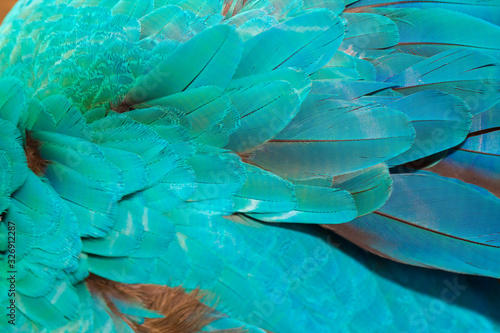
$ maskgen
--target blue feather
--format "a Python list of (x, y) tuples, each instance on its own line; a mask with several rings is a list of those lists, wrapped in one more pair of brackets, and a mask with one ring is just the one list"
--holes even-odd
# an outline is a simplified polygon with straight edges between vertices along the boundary
[(348, 222), (358, 216), (355, 203), (353, 198), (349, 192), (335, 188), (320, 187), (303, 185), (295, 185), (295, 192), (297, 203), (296, 207), (288, 211), (281, 213), (247, 213), (247, 215), (258, 220), (269, 222), (274, 222), (326, 224), (334, 224)]
[(364, 11), (384, 15), (396, 8), (416, 8), (420, 9), (431, 8), (442, 8), (470, 15), (498, 25), (500, 24), (500, 19), (496, 13), (499, 9), (499, 5), (496, 0), (406, 0), (402, 1), (382, 0), (349, 0), (349, 11), (352, 12)]
[(28, 100), (22, 84), (19, 80), (12, 78), (5, 78), (0, 80), (0, 118), (8, 121), (15, 125), (17, 125), (22, 114), (28, 106)]
[(460, 99), (454, 96), (431, 90), (427, 90), (410, 95), (387, 104), (383, 103), (388, 107), (401, 111), (408, 115), (416, 132), (416, 136), (415, 141), (411, 148), (402, 154), (390, 159), (387, 163), (391, 166), (402, 164), (422, 158), (439, 152), (455, 146), (461, 143), (467, 136), (472, 118), (467, 105)]
[(240, 127), (231, 135), (230, 140), (226, 147), (237, 152), (246, 152), (258, 146), (272, 138), (283, 129), (296, 114), (300, 107), (300, 100), (298, 94), (294, 91), (292, 86), (286, 81), (272, 81), (248, 86), (243, 88), (232, 90), (228, 92), (233, 104), (239, 113), (240, 121)]
[[(287, 181), (271, 173), (251, 165), (245, 164), (247, 179), (241, 190), (234, 196), (234, 210), (238, 212), (249, 213), (271, 213), (292, 211), (295, 207), (297, 203), (294, 190), (293, 185)], [(264, 188), (268, 190), (264, 192), (260, 190)]]
[[(361, 217), (348, 224), (330, 227), (334, 230), (364, 248), (382, 256), (414, 265), (444, 269), (462, 273), (483, 275), (495, 277), (500, 277), (499, 264), (500, 238), (495, 226), (500, 210), (500, 200), (494, 196), (478, 187), (458, 181), (445, 178), (426, 172), (417, 172), (412, 174), (398, 174), (392, 175), (394, 182), (392, 195), (385, 205), (375, 213)], [(419, 208), (425, 206), (425, 211)], [(473, 220), (474, 224), (469, 223)]]
[(485, 54), (495, 57), (500, 61), (500, 48), (494, 41), (500, 39), (500, 27), (496, 25), (462, 13), (457, 13), (455, 9), (451, 10), (433, 8), (431, 9), (418, 9), (397, 11), (390, 16), (396, 22), (400, 37), (400, 40), (396, 48), (400, 52), (419, 55), (429, 57), (448, 50), (456, 48), (462, 48), (480, 51)]
[(235, 74), (235, 79), (254, 74), (259, 74), (269, 71), (291, 67), (299, 68), (308, 74), (313, 73), (327, 63), (342, 41), (344, 33), (344, 28), (340, 20), (327, 10), (319, 10), (291, 19), (264, 32), (245, 42), (243, 55), (239, 66)]
[(437, 165), (430, 170), (445, 176), (455, 178), (461, 179), (466, 182), (478, 185), (490, 191), (498, 196), (500, 195), (500, 177), (498, 171), (500, 164), (500, 129), (497, 125), (497, 118), (491, 118), (495, 109), (490, 112), (485, 112), (485, 117), (480, 117), (476, 116), (475, 129), (470, 132), (465, 142), (456, 147), (451, 148), (447, 156)]
[(425, 90), (434, 89), (443, 91), (461, 98), (469, 104), (471, 114), (476, 114), (485, 111), (497, 103), (500, 96), (500, 63), (492, 58), (481, 53), (467, 50), (455, 50), (446, 51), (422, 61), (387, 79), (386, 81), (400, 86), (394, 90), (406, 95)]
[[(225, 88), (233, 75), (241, 56), (242, 48), (240, 39), (231, 27), (219, 25), (202, 32), (178, 48), (137, 83), (130, 91), (124, 103), (130, 105), (159, 98), (188, 89), (209, 85)], [(205, 50), (200, 54), (198, 50)]]
[(413, 143), (415, 132), (408, 119), (404, 114), (397, 111), (375, 106), (365, 106), (330, 100), (324, 100), (320, 97), (312, 97), (302, 106), (301, 110), (291, 123), (278, 135), (259, 149), (250, 154), (250, 160), (262, 167), (288, 179), (299, 179), (313, 176), (330, 175), (338, 175), (366, 168), (384, 161), (408, 149)]
[(392, 179), (385, 164), (381, 164), (352, 173), (334, 177), (332, 184), (333, 187), (337, 187), (348, 192), (352, 195), (356, 205), (358, 216), (363, 216), (383, 206), (386, 202), (392, 191)]
[(398, 28), (392, 20), (384, 16), (365, 13), (358, 13), (354, 14), (346, 13), (341, 16), (347, 20), (347, 32), (339, 49), (362, 58), (374, 59), (392, 52), (399, 41), (399, 35)]

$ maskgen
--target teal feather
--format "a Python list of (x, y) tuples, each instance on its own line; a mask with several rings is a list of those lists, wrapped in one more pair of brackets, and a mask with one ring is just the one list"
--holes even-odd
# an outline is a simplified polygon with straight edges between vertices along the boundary
[(377, 81), (385, 81), (393, 76), (414, 65), (420, 62), (426, 58), (419, 56), (411, 54), (393, 53), (392, 54), (386, 55), (373, 60), (372, 63), (376, 70), (376, 77)]
[(451, 10), (433, 8), (431, 9), (421, 9), (397, 11), (390, 16), (396, 22), (400, 37), (400, 40), (396, 48), (399, 52), (414, 54), (429, 57), (450, 49), (459, 48), (478, 50), (485, 54), (495, 57), (500, 61), (500, 49), (494, 41), (500, 39), (500, 28), (496, 25), (468, 15)]
[(322, 0), (304, 0), (303, 2), (302, 0), (302, 5), (301, 9), (304, 10), (312, 10), (316, 9), (323, 8), (327, 9), (334, 13), (334, 14), (339, 15), (341, 14), (345, 7), (345, 3), (341, 0), (328, 1)]
[(374, 59), (392, 52), (399, 41), (399, 33), (398, 28), (392, 20), (384, 16), (371, 14), (362, 13), (352, 14), (346, 13), (341, 16), (347, 20), (347, 31), (343, 41), (340, 47), (343, 51), (361, 58)]
[[(89, 254), (88, 259), (89, 266), (92, 272), (104, 278), (125, 283), (143, 283), (149, 280), (152, 274), (155, 270), (156, 260), (152, 260), (148, 258), (118, 257), (115, 258), (104, 256)], [(136, 269), (141, 266), (140, 270)]]
[(186, 10), (189, 10), (196, 14), (199, 17), (204, 17), (208, 15), (212, 15), (215, 13), (219, 13), (222, 9), (222, 4), (223, 4), (221, 0), (160, 0), (155, 0), (155, 8), (168, 5), (175, 5), (180, 7)]
[(211, 332), (220, 330), (235, 329), (243, 329), (249, 333), (265, 333), (264, 330), (254, 326), (249, 325), (243, 322), (230, 318), (220, 318), (211, 323), (203, 328), (203, 332)]
[(271, 3), (272, 8), (272, 12), (276, 17), (281, 18), (286, 18), (284, 17), (289, 16), (291, 17), (299, 11), (302, 5), (302, 2), (297, 0), (288, 1), (278, 0), (269, 0), (270, 5)]
[(0, 124), (2, 128), (2, 133), (0, 133), (0, 150), (4, 153), (2, 154), (3, 160), (8, 163), (2, 168), (5, 176), (7, 176), (6, 182), (1, 186), (6, 186), (5, 193), (9, 192), (9, 194), (13, 192), (22, 185), (26, 178), (28, 173), (28, 169), (26, 165), (26, 157), (22, 145), (22, 137), (13, 124), (8, 121), (1, 119)]
[(470, 15), (490, 22), (497, 25), (500, 24), (500, 20), (496, 13), (498, 10), (499, 4), (494, 0), (408, 0), (404, 1), (380, 0), (355, 0), (350, 2), (348, 9), (355, 12), (362, 11), (372, 12), (383, 15), (395, 8), (417, 8), (421, 9), (430, 8), (434, 9), (441, 8)]
[(326, 65), (311, 76), (312, 79), (316, 81), (323, 80), (327, 80), (344, 79), (342, 80), (357, 79), (371, 81), (375, 81), (375, 69), (371, 63), (365, 60), (354, 57), (338, 50)]
[(459, 145), (450, 149), (447, 156), (437, 165), (431, 170), (449, 177), (461, 179), (466, 182), (478, 185), (490, 191), (498, 196), (500, 192), (498, 169), (500, 161), (500, 147), (499, 143), (500, 135), (498, 119), (496, 115), (499, 109), (497, 105), (490, 110), (475, 116), (473, 122), (470, 133), (465, 141)]
[(490, 130), (495, 128), (500, 127), (500, 104), (497, 104), (490, 109), (480, 114), (474, 116), (472, 122), (470, 131), (471, 133), (483, 130)]
[[(8, 231), (7, 224), (5, 223), (0, 223), (0, 251), (2, 252), (6, 252), (8, 248)], [(1, 208), (5, 209), (8, 207), (3, 207)]]
[(88, 256), (84, 253), (80, 253), (79, 257), (78, 258), (78, 266), (76, 270), (71, 272), (70, 277), (69, 275), (69, 280), (73, 285), (77, 285), (78, 284), (84, 280), (89, 276), (89, 269), (87, 260)]
[(386, 106), (403, 112), (410, 117), (413, 126), (416, 132), (416, 136), (415, 141), (411, 148), (402, 154), (390, 159), (387, 163), (392, 166), (402, 164), (420, 159), (458, 145), (467, 137), (472, 119), (467, 105), (460, 99), (451, 95), (445, 94), (438, 91), (426, 90), (397, 100), (387, 104)]
[[(55, 268), (53, 273), (55, 277), (63, 270), (70, 272), (75, 269), (77, 258), (81, 250), (81, 243), (78, 234), (78, 227), (76, 223), (76, 218), (51, 187), (33, 174), (28, 174), (27, 181), (17, 190), (13, 196), (12, 208), (7, 215), (7, 221), (19, 221), (18, 224), (29, 226), (28, 230), (19, 229), (19, 233), (25, 233), (25, 237), (30, 238), (28, 244), (37, 250), (31, 249), (31, 254), (25, 258), (37, 256), (39, 260), (38, 264)], [(40, 193), (41, 197), (33, 200), (33, 193)], [(23, 257), (19, 250), (20, 259)], [(65, 220), (71, 222), (65, 224)], [(13, 215), (9, 215), (12, 210)]]
[[(394, 90), (406, 95), (425, 90), (432, 89), (437, 89), (461, 98), (469, 104), (471, 114), (476, 114), (485, 111), (497, 103), (499, 96), (498, 90), (499, 85), (500, 69), (498, 61), (481, 53), (472, 51), (454, 49), (436, 55), (420, 62), (387, 79), (386, 81), (400, 86)], [(486, 96), (486, 98), (480, 98), (477, 96)]]
[(103, 147), (105, 148), (101, 148), (102, 153), (106, 160), (119, 170), (119, 172), (123, 178), (123, 195), (127, 195), (137, 191), (146, 187), (148, 176), (146, 164), (142, 158), (139, 155), (118, 149)]
[[(236, 19), (243, 21), (236, 30), (240, 35), (243, 41), (245, 42), (263, 32), (271, 28), (278, 23), (275, 17), (266, 15), (267, 13), (262, 10), (256, 9), (254, 10), (247, 11), (233, 17), (235, 19), (235, 23), (237, 23)], [(263, 1), (261, 2), (265, 3), (268, 1)], [(252, 19), (252, 13), (254, 17)]]
[(152, 10), (153, 4), (153, 0), (147, 0), (139, 2), (132, 0), (120, 0), (112, 9), (112, 13), (115, 15), (122, 14), (130, 17), (139, 18), (143, 16)]
[(243, 88), (232, 90), (228, 93), (233, 104), (239, 113), (240, 121), (240, 126), (231, 136), (229, 142), (226, 147), (234, 151), (241, 152), (248, 151), (264, 143), (272, 138), (283, 129), (296, 114), (300, 107), (300, 100), (298, 94), (294, 91), (292, 86), (285, 81), (270, 81), (264, 83), (247, 86)]
[(163, 176), (167, 172), (173, 169), (177, 163), (177, 158), (170, 147), (169, 143), (164, 140), (150, 128), (134, 121), (124, 116), (114, 115), (92, 123), (91, 127), (92, 131), (89, 135), (94, 143), (98, 144), (105, 147), (124, 150), (138, 155), (143, 159), (146, 164), (148, 173), (148, 186), (157, 183)]
[(151, 38), (155, 37), (158, 38), (163, 37), (175, 40), (182, 40), (190, 31), (190, 21), (193, 20), (192, 14), (189, 13), (176, 6), (167, 6), (156, 9), (147, 15), (141, 18), (139, 21), (141, 28), (141, 39), (146, 38)]
[(374, 65), (370, 62), (363, 59), (355, 58), (356, 64), (356, 69), (360, 77), (360, 79), (368, 81), (375, 81), (376, 79), (376, 71)]
[[(294, 189), (292, 184), (285, 180), (271, 173), (251, 165), (245, 164), (247, 179), (240, 191), (234, 196), (234, 210), (238, 212), (247, 213), (265, 213), (288, 212), (293, 210), (297, 203)], [(267, 191), (264, 193), (259, 190), (266, 187)]]
[[(320, 97), (311, 97), (291, 123), (279, 134), (260, 149), (251, 153), (250, 158), (253, 162), (265, 169), (287, 178), (297, 179), (314, 176), (329, 175), (338, 175), (366, 168), (384, 161), (408, 149), (413, 144), (415, 132), (409, 120), (405, 115), (394, 110), (372, 106), (365, 106), (330, 100), (324, 100)], [(372, 129), (367, 131), (365, 125)], [(336, 164), (335, 161), (344, 161)]]
[(343, 100), (354, 100), (363, 96), (375, 94), (379, 92), (383, 92), (397, 86), (393, 84), (384, 82), (369, 81), (341, 80), (335, 79), (333, 80), (317, 80), (312, 82), (311, 94), (326, 95), (330, 95), (331, 98)]
[(67, 98), (61, 95), (55, 95), (42, 100), (43, 108), (40, 112), (38, 118), (33, 127), (34, 130), (51, 131), (69, 135), (81, 134), (83, 132), (85, 125), (84, 118), (80, 113)]
[(8, 121), (16, 125), (17, 125), (21, 115), (28, 106), (28, 101), (21, 82), (15, 79), (8, 78), (0, 80), (0, 118)]
[(195, 191), (190, 198), (190, 200), (202, 200), (220, 198), (229, 198), (238, 192), (245, 182), (246, 178), (244, 170), (238, 157), (231, 153), (224, 153), (220, 152), (219, 154), (207, 152), (201, 152), (192, 156), (188, 161), (189, 165), (193, 168), (196, 176), (196, 182), (197, 186)]
[(262, 83), (276, 81), (286, 81), (293, 87), (294, 91), (299, 95), (300, 101), (303, 101), (308, 95), (311, 85), (311, 81), (305, 73), (299, 70), (292, 68), (288, 68), (284, 69), (278, 69), (270, 72), (248, 76), (241, 78), (232, 80), (228, 85), (227, 90), (231, 90), (256, 85)]
[[(122, 194), (123, 179), (118, 169), (106, 160), (100, 148), (86, 141), (63, 135), (37, 131), (35, 137), (47, 143), (42, 146), (41, 152), (46, 158), (50, 158), (52, 162), (47, 168), (46, 175), (49, 182), (76, 214), (80, 222), (81, 233), (89, 235), (100, 235), (112, 225), (116, 209), (115, 204), (109, 204), (119, 200)], [(74, 187), (69, 184), (78, 184), (80, 191), (74, 191)], [(84, 209), (92, 209), (92, 215)]]
[[(1, 226), (12, 220), (16, 223), (17, 321), (15, 328), (0, 321), (1, 332), (133, 332), (123, 319), (111, 312), (102, 295), (89, 293), (85, 280), (90, 272), (119, 283), (149, 283), (209, 292), (215, 299), (202, 301), (215, 308), (216, 321), (205, 329), (244, 327), (250, 331), (299, 332), (392, 332), (411, 331), (498, 332), (497, 304), (498, 284), (491, 280), (396, 264), (367, 254), (315, 224), (364, 230), (383, 222), (370, 239), (355, 240), (369, 250), (406, 263), (496, 277), (496, 253), (491, 254), (496, 238), (498, 127), (498, 48), (494, 42), (498, 27), (498, 6), (492, 1), (462, 0), (385, 2), (381, 0), (227, 0), (43, 0), (21, 0), (0, 28), (0, 191)], [(150, 311), (127, 301), (119, 306), (127, 319), (140, 325)], [(31, 137), (41, 142), (36, 150), (49, 164), (36, 174), (30, 170), (34, 157), (24, 150)], [(454, 301), (442, 305), (448, 282), (457, 279), (468, 287)], [(382, 212), (425, 225), (438, 222), (438, 231), (463, 239), (449, 237), (378, 215)], [(446, 134), (430, 148), (420, 149), (441, 128)], [(0, 269), (7, 271), (6, 252), (0, 253)], [(443, 176), (416, 171), (417, 164)], [(0, 303), (8, 304), (7, 292), (0, 291)], [(0, 226), (0, 247), (5, 247), (4, 230)], [(438, 301), (440, 312), (433, 316)]]
[[(499, 239), (495, 229), (495, 216), (499, 215), (500, 199), (475, 186), (445, 178), (429, 173), (421, 173), (393, 175), (394, 185), (393, 194), (386, 204), (377, 212), (358, 219), (352, 223), (334, 228), (336, 232), (382, 256), (415, 265), (439, 268), (457, 272), (499, 277), (498, 264)], [(406, 208), (413, 202), (422, 202), (428, 208), (424, 211)], [(455, 209), (443, 210), (441, 205), (451, 206)], [(473, 226), (467, 224), (471, 217), (475, 222)], [(442, 253), (451, 253), (454, 255), (443, 258)], [(385, 246), (388, 242), (392, 246)], [(437, 253), (434, 256), (428, 253)]]
[[(242, 49), (241, 42), (237, 34), (229, 26), (216, 26), (201, 33), (178, 48), (153, 70), (143, 77), (129, 93), (126, 99), (127, 103), (133, 104), (151, 100), (186, 90), (208, 85), (213, 85), (225, 88), (233, 75), (241, 56)], [(196, 50), (204, 49), (202, 58)]]
[(23, 295), (22, 300), (18, 305), (20, 313), (29, 314), (29, 318), (41, 326), (49, 329), (58, 327), (67, 323), (68, 319), (75, 319), (79, 315), (78, 311), (79, 307), (79, 299), (72, 285), (66, 282), (57, 281), (54, 285), (52, 291), (44, 297), (34, 298), (29, 296)]
[(335, 177), (333, 178), (332, 186), (349, 192), (354, 199), (358, 216), (362, 216), (382, 207), (384, 205), (391, 194), (392, 190), (392, 179), (385, 164), (380, 164), (363, 170)]
[[(150, 127), (162, 138), (166, 140), (170, 143), (170, 147), (173, 151), (180, 159), (189, 158), (193, 154), (195, 149), (193, 146), (192, 139), (188, 131), (184, 127), (177, 125), (155, 125)], [(224, 136), (226, 134), (223, 130), (220, 136)], [(215, 138), (211, 141), (218, 143), (218, 142)], [(217, 137), (215, 133), (212, 137)]]
[(286, 222), (293, 223), (334, 224), (348, 222), (358, 216), (354, 200), (350, 193), (336, 188), (331, 188), (302, 185), (297, 185), (294, 187), (297, 203), (296, 207), (286, 212), (275, 214), (277, 213), (247, 213), (250, 217), (267, 222)]
[[(150, 101), (138, 106), (148, 106), (164, 105), (180, 110), (185, 117), (185, 121), (189, 123), (190, 133), (193, 138), (197, 138), (202, 136), (198, 141), (207, 144), (215, 143), (215, 145), (220, 144), (218, 140), (210, 137), (206, 138), (201, 135), (215, 127), (223, 126), (227, 116), (236, 118), (234, 109), (230, 99), (221, 88), (213, 86), (204, 86), (162, 98)], [(226, 138), (222, 138), (222, 142), (227, 141), (227, 134)], [(233, 129), (228, 128), (228, 133)], [(229, 123), (226, 127), (232, 127)]]
[(80, 173), (92, 179), (103, 183), (107, 183), (115, 189), (115, 194), (120, 195), (119, 189), (122, 187), (123, 177), (119, 172), (119, 170), (106, 159), (100, 147), (87, 141), (73, 137), (49, 132), (37, 131), (32, 134), (33, 138), (45, 142), (40, 148), (40, 153), (45, 160), (50, 160), (55, 165), (63, 165), (71, 169), (71, 171)]
[(142, 195), (145, 204), (161, 213), (165, 213), (177, 207), (177, 206), (191, 197), (197, 188), (195, 173), (192, 167), (186, 163), (187, 164), (180, 165), (164, 177), (159, 183), (152, 187), (146, 189), (141, 193), (136, 194), (135, 196)]
[[(243, 55), (239, 66), (235, 74), (235, 78), (239, 78), (253, 74), (259, 74), (270, 71), (290, 67), (298, 68), (309, 74), (317, 70), (327, 63), (342, 41), (344, 33), (344, 28), (340, 20), (327, 10), (321, 10), (302, 15), (285, 22), (259, 34), (253, 38), (245, 42)], [(315, 27), (309, 30), (308, 27)]]
[(157, 107), (145, 108), (136, 109), (128, 111), (123, 115), (145, 125), (166, 125), (164, 126), (182, 124), (183, 128), (190, 127), (189, 123), (181, 113), (180, 111), (174, 108), (162, 106)]

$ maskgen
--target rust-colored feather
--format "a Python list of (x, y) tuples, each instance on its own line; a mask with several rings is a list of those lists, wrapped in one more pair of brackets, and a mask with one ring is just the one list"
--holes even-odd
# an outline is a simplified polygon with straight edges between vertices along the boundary
[(39, 148), (41, 144), (38, 140), (33, 139), (28, 131), (26, 131), (26, 136), (25, 153), (27, 160), (28, 167), (37, 175), (43, 175), (49, 161), (43, 159), (39, 152)]
[[(158, 285), (146, 284), (124, 284), (109, 280), (103, 278), (94, 274), (90, 274), (86, 281), (90, 292), (101, 296), (106, 302), (111, 311), (112, 311), (121, 318), (138, 333), (192, 333), (199, 332), (202, 328), (218, 318), (215, 310), (199, 301), (207, 296), (198, 290), (188, 293), (181, 287), (173, 288)], [(154, 310), (164, 315), (164, 318), (146, 319), (142, 325), (130, 321), (118, 310), (111, 300), (113, 298), (140, 303), (150, 310)], [(218, 331), (218, 333), (244, 333), (240, 329)]]

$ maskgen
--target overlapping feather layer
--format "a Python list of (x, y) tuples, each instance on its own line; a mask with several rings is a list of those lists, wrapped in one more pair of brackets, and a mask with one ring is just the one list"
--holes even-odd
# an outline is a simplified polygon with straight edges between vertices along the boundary
[[(315, 224), (323, 224), (371, 252), (408, 264), (500, 278), (499, 140), (500, 50), (495, 41), (500, 37), (500, 6), (494, 1), (406, 1), (399, 4), (375, 0), (281, 1), (145, 0), (21, 0), (0, 27), (0, 186), (2, 271), (8, 271), (6, 240), (10, 221), (16, 227), (17, 327), (2, 323), (3, 331), (66, 332), (132, 332), (131, 328), (109, 311), (108, 304), (88, 291), (84, 280), (90, 272), (121, 283), (150, 283), (208, 290), (218, 297), (217, 309), (226, 315), (204, 330), (244, 327), (251, 332), (366, 332), (370, 331), (495, 332), (500, 326), (488, 309), (499, 305), (490, 290), (454, 288), (461, 302), (451, 301), (436, 314), (428, 310), (434, 298), (459, 279), (456, 275), (397, 265), (370, 257), (344, 243), (340, 249), (324, 239), (329, 235)], [(159, 315), (118, 301), (117, 306), (131, 320)], [(7, 293), (0, 293), (1, 304), (6, 304)]]

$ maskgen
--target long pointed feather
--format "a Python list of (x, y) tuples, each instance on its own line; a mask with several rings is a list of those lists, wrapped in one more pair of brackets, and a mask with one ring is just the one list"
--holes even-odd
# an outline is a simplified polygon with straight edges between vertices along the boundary
[(478, 52), (458, 49), (443, 52), (418, 63), (387, 79), (386, 81), (399, 85), (395, 90), (406, 95), (425, 90), (432, 89), (441, 90), (461, 98), (469, 105), (472, 115), (485, 111), (497, 103), (500, 96), (500, 63), (494, 59)]
[[(213, 85), (225, 88), (233, 75), (240, 59), (242, 50), (241, 41), (234, 29), (228, 26), (219, 25), (200, 33), (195, 37), (179, 47), (162, 62), (156, 66), (153, 70), (143, 77), (129, 93), (124, 101), (125, 105), (131, 105), (177, 93), (187, 89), (191, 89), (207, 85)], [(199, 50), (204, 50), (201, 54)]]
[[(393, 194), (386, 204), (377, 212), (357, 219), (350, 224), (331, 227), (337, 232), (362, 247), (379, 255), (409, 264), (442, 269), (463, 273), (485, 275), (499, 278), (500, 274), (499, 268), (500, 232), (496, 222), (500, 212), (500, 200), (484, 190), (478, 187), (425, 172), (410, 174), (397, 174), (392, 176), (394, 181)], [(419, 209), (424, 204), (426, 209)], [(472, 219), (474, 224), (469, 224)]]
[(291, 19), (264, 32), (245, 42), (243, 55), (239, 66), (235, 74), (236, 78), (257, 74), (281, 68), (293, 67), (298, 68), (309, 74), (319, 69), (327, 62), (337, 49), (341, 42), (344, 34), (344, 28), (340, 20), (327, 10), (319, 10)]
[(288, 179), (297, 179), (319, 175), (338, 175), (362, 169), (377, 164), (390, 158), (409, 148), (414, 141), (414, 130), (406, 116), (398, 111), (372, 106), (362, 106), (339, 101), (325, 100), (315, 97), (311, 97), (310, 102), (304, 104), (300, 112), (290, 124), (277, 136), (249, 155), (250, 160), (262, 167)]

